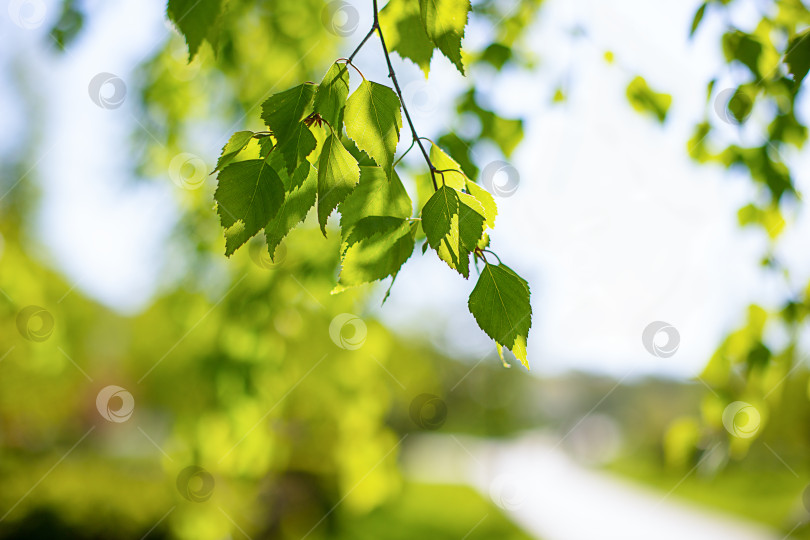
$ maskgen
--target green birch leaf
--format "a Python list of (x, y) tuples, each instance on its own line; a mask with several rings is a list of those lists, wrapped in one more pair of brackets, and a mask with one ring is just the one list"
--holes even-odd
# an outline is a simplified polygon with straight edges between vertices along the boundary
[[(425, 205), (422, 211), (422, 226), (429, 244), (446, 263), (467, 279), (469, 275), (469, 255), (475, 248), (483, 234), (485, 218), (470, 205), (472, 197), (465, 194), (460, 194), (454, 189), (446, 186), (441, 186)], [(462, 199), (461, 195), (469, 198)]]
[(364, 80), (347, 101), (345, 113), (346, 134), (355, 142), (359, 149), (365, 151), (385, 172), (390, 179), (393, 168), (394, 156), (399, 139), (402, 123), (399, 98), (392, 89), (380, 84)]
[(486, 263), (484, 268), (469, 298), (468, 304), (469, 310), (476, 320), (480, 328), (499, 345), (510, 349), (528, 370), (529, 368), (526, 347), (527, 338), (531, 325), (531, 317), (530, 292), (528, 283), (504, 264), (494, 265)]
[[(259, 145), (259, 153), (262, 158), (267, 158), (272, 150), (276, 147), (271, 136), (263, 135), (256, 138)], [(282, 163), (282, 167), (275, 167), (278, 172), (283, 168), (283, 161)]]
[(435, 47), (434, 43), (429, 39), (421, 22), (420, 9), (418, 3), (412, 0), (390, 0), (380, 12), (379, 19), (389, 50), (397, 53), (403, 58), (408, 59), (421, 68), (427, 78), (430, 68), (430, 63)]
[[(443, 176), (445, 185), (459, 191), (465, 190), (475, 201), (464, 200), (466, 204), (485, 217), (487, 226), (494, 229), (497, 207), (493, 196), (485, 189), (472, 181), (463, 171), (460, 165), (437, 145), (432, 145), (430, 152), (430, 158), (435, 167), (446, 172), (437, 175), (440, 181)], [(458, 193), (462, 200), (467, 196), (463, 193)]]
[(348, 196), (360, 179), (360, 170), (356, 160), (343, 146), (338, 137), (333, 132), (325, 141), (320, 155), (318, 171), (318, 194), (317, 209), (319, 224), (324, 235), (326, 235), (325, 228), (327, 220), (332, 211)]
[(184, 36), (189, 47), (189, 62), (194, 58), (203, 40), (208, 39), (211, 44), (215, 45), (217, 32), (216, 23), (222, 8), (222, 0), (168, 0), (167, 14)]
[(218, 175), (218, 186), (214, 194), (221, 223), (225, 230), (226, 244), (226, 255), (230, 256), (233, 252), (263, 228), (278, 212), (284, 197), (284, 187), (277, 173), (266, 160), (255, 159), (232, 163), (224, 168)]
[(283, 156), (288, 174), (293, 174), (297, 169), (315, 149), (317, 145), (317, 141), (310, 128), (300, 121), (295, 127), (291, 135), (286, 140), (278, 142), (277, 149)]
[(262, 105), (262, 118), (280, 145), (284, 144), (289, 139), (295, 137), (302, 120), (306, 117), (316, 92), (316, 86), (311, 83), (304, 83), (268, 98)]
[(349, 73), (347, 64), (336, 63), (331, 66), (318, 87), (314, 100), (314, 111), (320, 115), (336, 133), (342, 133), (343, 113), (349, 91)]
[(254, 134), (252, 131), (240, 131), (233, 134), (224, 147), (213, 172), (220, 170), (229, 164), (248, 144), (251, 140)]
[(358, 162), (359, 166), (378, 166), (376, 162), (369, 157), (367, 153), (359, 149), (353, 140), (344, 134), (341, 135), (341, 141), (346, 149), (347, 149)]
[(405, 189), (399, 177), (395, 171), (390, 181), (379, 166), (361, 166), (359, 183), (340, 205), (339, 210), (341, 214), (341, 227), (345, 232), (355, 223), (364, 217), (371, 216), (390, 216), (402, 218), (410, 218), (413, 211), (412, 202)]
[(474, 178), (478, 177), (479, 170), (472, 160), (471, 152), (471, 148), (475, 141), (463, 140), (454, 133), (448, 133), (440, 137), (437, 141), (438, 145), (448, 150), (448, 155), (452, 157), (461, 167), (463, 172), (470, 178)]
[(464, 75), (464, 69), (461, 56), (461, 41), (464, 35), (468, 14), (471, 8), (469, 0), (419, 0), (422, 24), (428, 37), (433, 41), (436, 46), (457, 68)]
[(442, 186), (435, 192), (422, 209), (422, 226), (427, 238), (428, 242), (434, 249), (439, 246), (443, 238), (450, 234), (453, 218), (458, 215), (458, 205), (459, 203), (457, 193), (453, 189), (446, 186)]
[(286, 192), (283, 203), (275, 217), (265, 226), (265, 236), (269, 253), (272, 261), (277, 247), (290, 231), (299, 223), (305, 219), (309, 211), (315, 205), (317, 189), (317, 172), (309, 162), (303, 162), (291, 177), (280, 172)]
[(496, 217), (497, 217), (497, 206), (494, 197), (486, 189), (467, 178), (466, 181), (466, 190), (481, 206), (483, 210), (483, 214), (486, 220), (486, 226), (492, 229), (494, 229)]
[(391, 275), (395, 275), (411, 255), (414, 249), (416, 225), (411, 223), (409, 219), (386, 216), (370, 216), (362, 219), (355, 223), (348, 232), (345, 252), (342, 259), (342, 266), (337, 286), (332, 293), (381, 279)]
[(454, 160), (439, 147), (435, 144), (431, 146), (429, 155), (431, 161), (437, 170), (446, 172), (436, 174), (437, 182), (442, 183), (459, 191), (464, 190), (466, 177), (463, 172), (459, 164)]

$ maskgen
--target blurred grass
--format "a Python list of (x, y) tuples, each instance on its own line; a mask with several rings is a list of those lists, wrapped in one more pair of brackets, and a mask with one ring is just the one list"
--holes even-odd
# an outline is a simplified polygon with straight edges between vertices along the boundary
[(807, 484), (808, 471), (797, 470), (798, 477), (785, 467), (742, 467), (733, 465), (711, 475), (663, 467), (653, 455), (624, 455), (606, 467), (607, 471), (661, 491), (662, 497), (669, 493), (669, 496), (751, 521), (755, 521), (787, 533), (793, 530), (789, 537), (795, 539), (810, 539), (810, 528), (803, 525), (796, 528), (806, 516), (801, 503), (802, 493)]
[(362, 518), (350, 521), (340, 536), (341, 540), (410, 540), (417, 538), (436, 540), (481, 540), (488, 539), (511, 540), (531, 540), (532, 538), (507, 519), (500, 510), (471, 488), (462, 486), (407, 483), (400, 497)]

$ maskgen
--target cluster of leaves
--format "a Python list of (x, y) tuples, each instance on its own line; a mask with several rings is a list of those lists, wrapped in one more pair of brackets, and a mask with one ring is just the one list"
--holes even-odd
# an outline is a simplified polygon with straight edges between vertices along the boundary
[[(327, 219), (337, 209), (340, 213), (342, 266), (335, 292), (396, 275), (415, 250), (417, 239), (424, 237), (423, 252), (432, 247), (441, 260), (468, 279), (471, 254), (485, 265), (469, 300), (469, 308), (483, 330), (501, 346), (507, 347), (526, 364), (526, 339), (531, 322), (528, 284), (505, 265), (487, 262), (484, 253), (489, 241), (485, 230), (494, 226), (497, 210), (494, 197), (464, 174), (459, 165), (439, 147), (432, 144), (429, 164), (439, 181), (418, 216), (413, 218), (413, 204), (394, 167), (396, 149), (402, 124), (400, 101), (394, 89), (364, 79), (349, 97), (349, 66), (340, 62), (333, 64), (319, 85), (305, 83), (271, 97), (262, 105), (262, 117), (269, 129), (268, 133), (236, 132), (227, 144), (217, 164), (219, 182), (215, 197), (226, 240), (226, 256), (232, 253), (263, 228), (271, 258), (284, 237), (314, 208), (323, 234), (327, 235)], [(259, 138), (259, 159), (233, 161), (255, 136)]]
[[(707, 100), (714, 100), (713, 106), (707, 107), (706, 116), (697, 126), (688, 147), (691, 156), (700, 163), (713, 162), (729, 167), (745, 169), (761, 189), (758, 200), (740, 210), (740, 224), (757, 223), (763, 227), (773, 240), (782, 232), (782, 226), (773, 226), (781, 220), (774, 220), (781, 203), (796, 199), (797, 193), (793, 176), (782, 154), (790, 148), (801, 149), (807, 138), (807, 129), (796, 113), (803, 81), (810, 67), (810, 33), (806, 29), (810, 21), (810, 10), (798, 0), (774, 0), (754, 28), (748, 31), (729, 24), (721, 40), (722, 50), (735, 86), (729, 89), (720, 87), (724, 77), (718, 76), (708, 82)], [(695, 14), (691, 35), (695, 34), (706, 16), (724, 13), (726, 20), (731, 20), (730, 13), (734, 6), (733, 2), (715, 0), (703, 3)], [(755, 132), (757, 141), (749, 145), (736, 140), (719, 148), (717, 143), (724, 143), (722, 136), (716, 137), (723, 123), (735, 125), (742, 131), (748, 127)], [(710, 122), (710, 112), (719, 118)]]
[[(268, 98), (262, 105), (262, 119), (268, 131), (241, 131), (234, 134), (225, 146), (214, 170), (219, 172), (215, 201), (226, 240), (226, 255), (230, 255), (263, 229), (271, 259), (284, 237), (314, 209), (323, 235), (327, 235), (327, 219), (337, 210), (340, 214), (341, 246), (341, 270), (334, 293), (391, 276), (393, 281), (420, 241), (423, 253), (430, 247), (451, 268), (468, 280), (470, 260), (484, 264), (467, 306), (482, 329), (495, 341), (502, 360), (505, 346), (528, 368), (526, 342), (531, 323), (529, 284), (498, 259), (498, 265), (486, 259), (490, 239), (486, 231), (494, 227), (497, 209), (493, 196), (469, 177), (459, 163), (433, 142), (428, 153), (401, 101), (401, 94), (386, 46), (384, 28), (392, 33), (391, 49), (427, 71), (436, 48), (464, 74), (461, 45), (471, 6), (468, 0), (391, 0), (379, 14), (374, 1), (374, 24), (351, 58), (335, 61), (319, 84), (304, 83)], [(403, 124), (403, 109), (413, 136), (413, 143), (423, 152), (435, 191), (414, 216), (413, 203), (393, 166)], [(170, 0), (167, 12), (185, 35), (192, 58), (204, 39), (216, 43), (215, 23), (220, 14), (220, 2), (192, 3)], [(375, 32), (379, 35), (394, 88), (364, 79), (350, 95), (350, 60)], [(478, 106), (472, 93), (464, 106), (485, 116), (488, 112)], [(251, 159), (239, 159), (256, 139), (259, 153)], [(499, 118), (490, 112), (489, 130)]]

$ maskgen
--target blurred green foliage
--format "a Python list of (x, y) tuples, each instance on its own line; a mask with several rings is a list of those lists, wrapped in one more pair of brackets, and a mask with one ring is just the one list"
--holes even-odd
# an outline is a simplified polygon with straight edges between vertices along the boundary
[[(0, 538), (217, 538), (247, 533), (257, 538), (337, 538), (485, 538), (524, 538), (491, 506), (464, 488), (415, 485), (402, 478), (396, 459), (405, 436), (420, 429), (408, 414), (412, 399), (425, 392), (443, 397), (449, 413), (443, 429), (496, 437), (543, 423), (565, 430), (593, 407), (589, 396), (607, 394), (616, 381), (571, 382), (581, 390), (572, 403), (561, 404), (565, 385), (557, 380), (535, 391), (493, 361), (476, 368), (442, 357), (429, 345), (395, 335), (367, 315), (369, 297), (357, 291), (329, 296), (338, 266), (312, 222), (283, 245), (285, 261), (273, 265), (254, 243), (225, 268), (220, 259), (224, 247), (211, 208), (212, 188), (177, 191), (181, 215), (168, 248), (175, 263), (162, 295), (143, 314), (124, 318), (86, 299), (31, 248), (26, 219), (37, 193), (23, 183), (5, 200), (0, 225), (3, 242), (0, 281), (0, 465)], [(798, 285), (775, 254), (780, 238), (795, 220), (802, 203), (787, 158), (804, 148), (808, 129), (798, 110), (810, 57), (810, 12), (801, 0), (765, 1), (755, 24), (733, 24), (740, 0), (710, 0), (698, 6), (690, 32), (698, 35), (706, 19), (719, 18), (727, 25), (717, 46), (727, 64), (707, 85), (706, 108), (686, 149), (695, 161), (746, 174), (757, 188), (755, 197), (739, 210), (739, 224), (761, 228), (770, 241), (762, 268), (784, 277), (790, 291), (778, 307), (751, 306), (709, 361), (700, 383), (685, 388), (654, 380), (616, 391), (598, 410), (618, 419), (624, 430), (625, 452), (612, 469), (683, 496), (788, 530), (805, 517), (801, 499), (808, 475), (808, 378), (800, 363), (799, 338), (810, 309), (810, 287)], [(186, 42), (172, 33), (140, 68), (137, 83), (144, 127), (133, 144), (140, 174), (163, 181), (172, 160), (183, 151), (206, 155), (236, 129), (261, 129), (257, 107), (268, 95), (320, 75), (358, 34), (345, 39), (320, 22), (326, 5), (320, 0), (262, 2), (231, 0), (217, 24), (216, 48), (203, 42), (190, 63)], [(491, 24), (492, 34), (478, 50), (464, 50), (471, 85), (456, 97), (456, 116), (435, 139), (471, 178), (478, 175), (480, 145), (492, 146), (508, 157), (524, 137), (521, 119), (502, 117), (488, 95), (475, 86), (476, 75), (533, 67), (536, 59), (522, 44), (541, 2), (525, 0), (513, 5), (487, 0), (475, 3), (474, 17)], [(106, 421), (96, 408), (97, 392), (111, 383), (126, 388), (136, 400), (133, 416), (122, 424)], [(210, 500), (196, 504), (183, 498), (175, 485), (179, 473), (190, 464), (205, 468), (216, 481)], [(359, 350), (342, 349), (329, 336), (335, 315), (357, 312), (367, 326), (367, 338)], [(631, 105), (663, 122), (671, 101), (638, 77), (626, 89)], [(88, 17), (77, 3), (67, 0), (49, 40), (68, 50)], [(754, 405), (760, 424), (750, 438), (735, 437), (722, 422), (725, 409), (736, 400)], [(42, 341), (27, 340), (19, 330), (18, 315), (28, 306), (42, 306), (54, 323), (50, 335), (42, 312), (27, 330), (49, 335)], [(28, 156), (3, 167), (3, 181), (26, 175)], [(458, 136), (453, 130), (472, 117), (477, 128)], [(418, 186), (424, 183), (416, 166), (408, 176)], [(810, 537), (801, 526), (792, 537)], [(32, 124), (44, 122), (32, 108)], [(742, 139), (743, 129), (759, 137)]]
[[(439, 538), (464, 536), (480, 519), (488, 516), (469, 538), (524, 538), (480, 497), (462, 489), (406, 485), (396, 461), (406, 435), (422, 428), (412, 420), (411, 401), (422, 392), (443, 396), (451, 382), (462, 397), (479, 375), (459, 384), (469, 367), (446, 368), (452, 362), (417, 341), (399, 338), (365, 314), (363, 327), (329, 328), (337, 315), (347, 312), (364, 314), (366, 300), (358, 293), (329, 296), (336, 262), (328, 252), (308, 249), (319, 231), (300, 231), (287, 245), (284, 260), (273, 266), (261, 248), (234, 257), (233, 274), (201, 290), (170, 290), (144, 312), (131, 318), (117, 315), (92, 302), (22, 251), (11, 227), (5, 226), (0, 314), (5, 331), (0, 338), (0, 478), (0, 538), (24, 538), (34, 522), (52, 523), (48, 537), (139, 538), (156, 524), (158, 536), (177, 538), (219, 538), (242, 528), (254, 538), (401, 537), (380, 535), (380, 523), (399, 522), (402, 538), (417, 531)], [(106, 420), (96, 405), (97, 394), (107, 385), (119, 385), (134, 396), (133, 416), (120, 423)], [(185, 500), (174, 483), (188, 465), (203, 467), (215, 480), (210, 499), (200, 503)], [(454, 423), (487, 418), (487, 404), (463, 405), (448, 405)], [(430, 518), (437, 501), (451, 496), (454, 512), (439, 521)], [(405, 520), (403, 508), (411, 508), (425, 520)], [(511, 374), (494, 362), (480, 370)], [(28, 304), (43, 307), (29, 313)], [(122, 403), (110, 402), (112, 412)], [(509, 428), (498, 420), (496, 429)]]

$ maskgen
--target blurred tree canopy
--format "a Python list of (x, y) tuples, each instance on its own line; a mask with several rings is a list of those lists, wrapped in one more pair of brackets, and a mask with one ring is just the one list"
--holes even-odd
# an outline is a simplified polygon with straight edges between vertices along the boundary
[[(783, 281), (787, 292), (778, 306), (749, 305), (742, 326), (726, 337), (710, 360), (700, 378), (709, 386), (700, 415), (700, 428), (694, 428), (695, 436), (677, 436), (689, 424), (675, 423), (669, 438), (687, 445), (696, 444), (705, 451), (720, 441), (731, 457), (739, 459), (746, 455), (752, 443), (779, 417), (792, 417), (791, 410), (795, 408), (795, 392), (790, 400), (785, 381), (790, 376), (803, 376), (797, 369), (806, 367), (800, 341), (810, 302), (810, 283), (802, 283), (808, 276), (793, 275), (781, 261), (779, 240), (804, 207), (790, 163), (805, 146), (807, 134), (805, 77), (810, 67), (810, 11), (801, 0), (778, 0), (761, 4), (754, 16), (743, 14), (743, 2), (725, 1), (708, 1), (701, 4), (695, 14), (690, 35), (700, 32), (702, 22), (711, 17), (724, 20), (725, 29), (719, 44), (726, 64), (707, 84), (707, 102), (703, 121), (698, 124), (687, 146), (690, 156), (699, 163), (718, 164), (733, 173), (743, 171), (756, 187), (756, 198), (738, 211), (740, 227), (757, 227), (768, 237), (768, 249), (762, 258), (763, 271)], [(748, 426), (752, 430), (743, 436), (733, 433)], [(684, 452), (673, 442), (672, 453)], [(737, 428), (730, 430), (723, 427), (730, 423)]]

